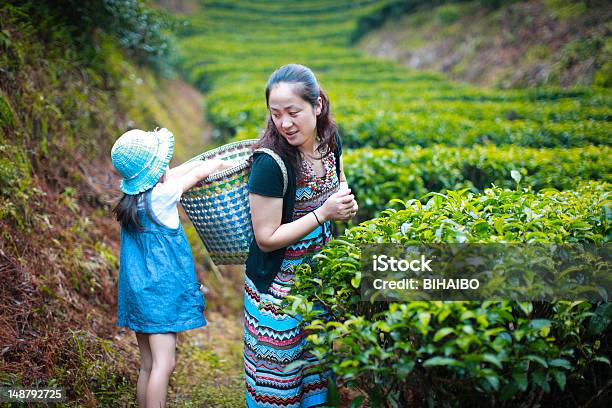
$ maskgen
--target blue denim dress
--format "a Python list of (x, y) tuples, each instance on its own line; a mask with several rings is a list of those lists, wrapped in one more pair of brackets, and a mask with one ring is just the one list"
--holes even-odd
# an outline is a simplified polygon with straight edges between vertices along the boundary
[[(158, 220), (154, 221), (151, 217), (156, 218), (153, 212), (139, 209), (138, 213), (144, 230), (121, 228), (120, 267), (118, 289), (118, 326), (127, 327), (137, 332), (146, 333), (159, 333), (178, 332), (203, 326), (207, 324), (203, 314), (205, 302), (197, 281), (192, 253), (181, 224), (176, 230), (165, 226)], [(148, 203), (145, 207), (150, 208), (150, 191), (144, 196)]]

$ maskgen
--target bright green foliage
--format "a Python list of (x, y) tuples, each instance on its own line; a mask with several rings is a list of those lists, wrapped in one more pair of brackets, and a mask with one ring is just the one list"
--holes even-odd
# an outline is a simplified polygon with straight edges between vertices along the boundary
[(91, 35), (97, 30), (102, 31), (116, 40), (121, 48), (127, 51), (135, 61), (149, 66), (163, 74), (170, 74), (172, 70), (173, 37), (168, 33), (174, 24), (169, 15), (155, 8), (151, 8), (146, 4), (151, 2), (147, 0), (65, 0), (60, 2), (52, 2), (48, 5), (43, 5), (41, 12), (45, 12), (43, 7), (50, 7), (51, 12), (64, 18), (64, 24), (83, 52), (95, 55), (96, 50), (91, 47)]
[(518, 185), (512, 176), (512, 170), (520, 173), (519, 187), (529, 186), (536, 190), (544, 188), (571, 189), (581, 180), (597, 180), (612, 181), (612, 150), (608, 147), (600, 147), (537, 149), (508, 146), (475, 146), (471, 148), (458, 148), (438, 145), (426, 148), (414, 147), (400, 150), (382, 149), (359, 149), (351, 151), (344, 155), (344, 164), (351, 188), (356, 193), (360, 208), (359, 213), (362, 220), (371, 218), (388, 205), (390, 200), (397, 197), (418, 198), (427, 193), (467, 188), (475, 192), (491, 186), (513, 188)]
[(437, 1), (413, 0), (395, 0), (397, 1), (385, 2), (377, 9), (360, 18), (354, 31), (351, 36), (351, 43), (355, 43), (365, 34), (381, 26), (386, 21), (389, 19), (405, 13), (411, 12), (418, 7), (432, 7), (440, 2)]
[[(18, 147), (9, 144), (0, 137), (0, 220), (7, 219), (14, 220), (19, 227), (24, 227), (24, 219), (29, 214), (29, 209), (26, 204), (32, 197), (36, 197), (40, 192), (31, 189), (30, 164), (24, 151)], [(8, 240), (9, 231), (2, 231), (0, 237), (4, 240)]]
[(205, 1), (202, 12), (189, 18), (190, 26), (184, 30), (180, 45), (179, 65), (193, 84), (210, 92), (207, 107), (209, 117), (216, 127), (218, 137), (254, 138), (258, 135), (266, 118), (264, 91), (267, 78), (277, 67), (290, 62), (303, 63), (312, 68), (323, 86), (330, 94), (334, 114), (340, 127), (344, 142), (349, 147), (396, 147), (439, 144), (470, 146), (474, 144), (511, 144), (533, 147), (608, 145), (612, 131), (610, 121), (611, 91), (585, 88), (565, 89), (549, 88), (501, 91), (475, 88), (465, 84), (450, 82), (440, 74), (411, 71), (391, 62), (365, 56), (346, 46), (361, 20), (387, 6), (391, 7), (395, 2), (365, 0), (350, 2), (344, 1), (284, 4), (268, 1), (256, 3), (237, 1), (232, 3)]
[(0, 94), (0, 127), (4, 126), (8, 128), (14, 126), (14, 115), (10, 106), (5, 98)]
[[(371, 303), (360, 302), (360, 245), (370, 242), (422, 243), (435, 242), (608, 242), (611, 238), (610, 185), (591, 182), (571, 191), (559, 192), (551, 190), (538, 193), (495, 188), (476, 194), (463, 190), (444, 194), (432, 193), (426, 204), (414, 199), (406, 201), (402, 210), (387, 210), (383, 215), (346, 231), (345, 235), (331, 242), (316, 258), (315, 273), (306, 265), (298, 270), (295, 289), (289, 301), (291, 311), (302, 315), (311, 333), (308, 338), (314, 353), (332, 367), (342, 381), (365, 390), (374, 406), (393, 406), (411, 395), (421, 395), (441, 406), (496, 406), (504, 400), (523, 402), (554, 390), (564, 390), (571, 382), (571, 393), (589, 389), (594, 363), (609, 364), (610, 350), (600, 348), (602, 335), (610, 324), (609, 303), (598, 306), (583, 302), (556, 302), (549, 304), (525, 302), (412, 302), (403, 304)], [(330, 314), (324, 321), (315, 305), (322, 305)]]

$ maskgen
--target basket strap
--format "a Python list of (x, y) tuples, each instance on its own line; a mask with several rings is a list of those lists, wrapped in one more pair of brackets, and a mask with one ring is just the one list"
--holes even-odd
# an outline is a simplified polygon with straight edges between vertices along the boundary
[(285, 164), (280, 156), (270, 149), (266, 148), (259, 148), (253, 152), (260, 152), (265, 153), (271, 156), (277, 163), (281, 170), (283, 177), (283, 197), (285, 194), (287, 189), (288, 183), (288, 179), (287, 170)]

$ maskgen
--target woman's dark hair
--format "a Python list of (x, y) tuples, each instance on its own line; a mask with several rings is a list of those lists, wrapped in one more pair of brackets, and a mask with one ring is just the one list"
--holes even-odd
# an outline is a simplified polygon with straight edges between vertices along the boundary
[[(294, 89), (301, 98), (307, 102), (314, 108), (320, 96), (322, 100), (322, 109), (316, 120), (317, 137), (319, 144), (317, 151), (323, 157), (334, 153), (337, 148), (336, 138), (337, 126), (331, 115), (329, 98), (318, 82), (314, 74), (308, 67), (297, 64), (288, 64), (277, 69), (269, 78), (265, 91), (266, 105), (269, 106), (269, 98), (272, 88), (282, 82), (295, 85)], [(298, 149), (288, 143), (275, 126), (269, 113), (266, 120), (266, 126), (262, 136), (254, 148), (264, 147), (273, 150), (292, 166), (295, 174), (300, 177), (302, 157)]]
[[(150, 190), (145, 191), (145, 192), (134, 195), (129, 195), (124, 193), (112, 211), (117, 221), (120, 222), (121, 226), (126, 229), (142, 231), (143, 227), (137, 212), (140, 198)], [(152, 220), (157, 223), (157, 219), (151, 215), (151, 210), (149, 200), (145, 200), (145, 208), (147, 213)]]

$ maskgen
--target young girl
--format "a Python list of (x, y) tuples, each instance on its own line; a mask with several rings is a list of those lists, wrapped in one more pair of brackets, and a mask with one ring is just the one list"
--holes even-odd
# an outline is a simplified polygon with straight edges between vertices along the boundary
[(174, 136), (166, 128), (149, 132), (135, 129), (125, 133), (115, 142), (111, 153), (113, 165), (123, 177), (120, 187), (124, 194), (113, 211), (121, 226), (120, 263), (118, 297), (118, 325), (134, 329), (141, 354), (140, 373), (137, 386), (139, 407), (156, 407), (165, 406), (168, 382), (175, 365), (176, 332), (207, 325), (203, 313), (205, 302), (196, 279), (193, 257), (184, 232), (180, 224), (177, 205), (182, 193), (210, 174), (223, 168), (224, 164), (219, 160), (197, 161), (169, 169), (168, 166), (173, 154)]

